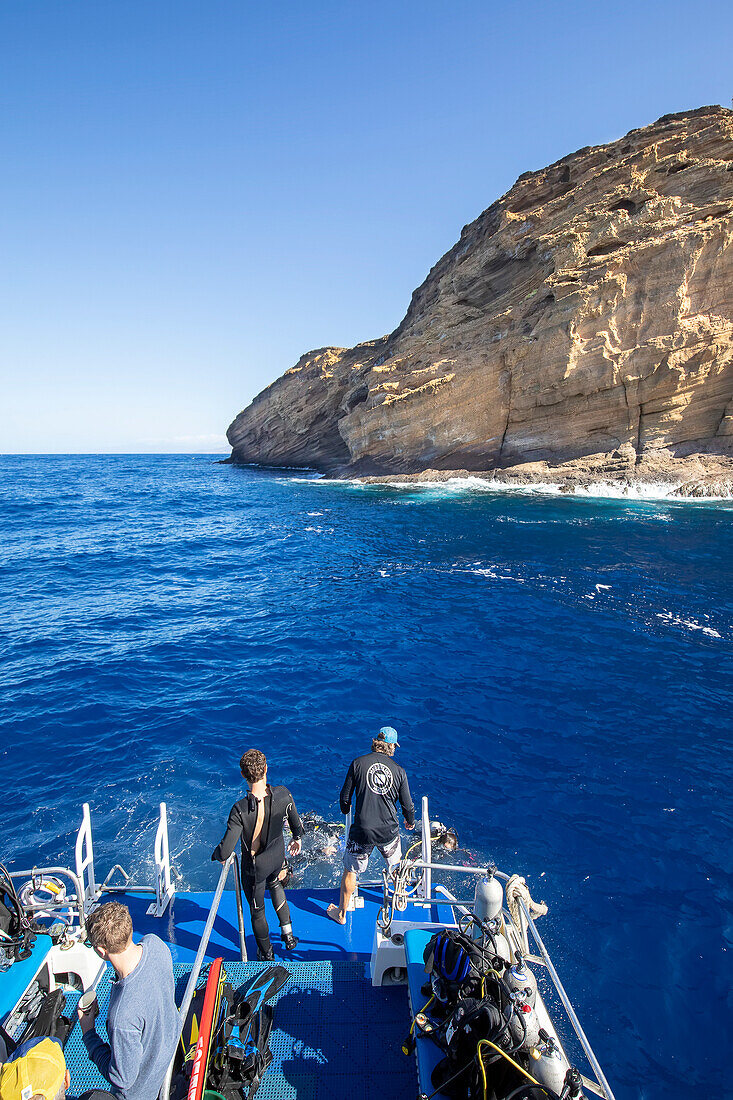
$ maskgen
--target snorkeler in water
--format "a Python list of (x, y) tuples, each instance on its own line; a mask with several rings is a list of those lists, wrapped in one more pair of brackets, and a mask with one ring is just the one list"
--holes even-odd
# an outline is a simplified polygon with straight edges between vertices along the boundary
[(308, 810), (301, 818), (305, 835), (310, 839), (307, 848), (307, 855), (312, 859), (322, 858), (328, 859), (336, 855), (342, 845), (344, 830), (344, 822), (329, 822), (316, 813)]
[[(453, 852), (457, 850), (459, 846), (459, 840), (457, 832), (454, 828), (445, 826), (441, 821), (434, 820), (430, 822), (431, 843), (433, 847), (441, 848), (449, 852)], [(420, 821), (416, 821), (416, 829), (420, 834), (422, 827)]]

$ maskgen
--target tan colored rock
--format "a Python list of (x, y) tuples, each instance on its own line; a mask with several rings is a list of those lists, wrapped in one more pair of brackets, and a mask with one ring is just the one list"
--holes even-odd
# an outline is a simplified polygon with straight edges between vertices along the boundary
[[(583, 149), (541, 171), (527, 174), (462, 232), (459, 242), (441, 259), (415, 293), (405, 319), (391, 336), (351, 349), (323, 349), (305, 356), (240, 414), (229, 429), (233, 460), (281, 465), (303, 465), (350, 474), (448, 470), (491, 471), (537, 463), (581, 466), (580, 476), (691, 478), (733, 468), (733, 112), (719, 106), (663, 118), (608, 145)], [(704, 454), (705, 467), (685, 475)]]
[(728, 498), (733, 497), (733, 475), (729, 476), (710, 475), (692, 481), (686, 482), (673, 491), (675, 496), (691, 498)]
[(323, 470), (350, 463), (350, 451), (339, 431), (339, 422), (359, 379), (386, 342), (385, 338), (358, 346), (353, 349), (322, 348), (302, 356), (298, 363), (258, 395), (247, 409), (240, 413), (228, 429), (227, 436), (233, 448), (233, 460), (237, 462), (285, 467), (310, 467)]

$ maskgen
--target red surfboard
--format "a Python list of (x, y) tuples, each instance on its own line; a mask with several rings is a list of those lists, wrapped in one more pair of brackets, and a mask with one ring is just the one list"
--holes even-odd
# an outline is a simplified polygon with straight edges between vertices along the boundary
[(209, 1058), (212, 1030), (220, 1003), (221, 986), (223, 978), (221, 971), (223, 959), (219, 957), (212, 962), (209, 970), (199, 1028), (199, 1033), (194, 1056), (188, 1092), (188, 1100), (202, 1100), (205, 1084)]

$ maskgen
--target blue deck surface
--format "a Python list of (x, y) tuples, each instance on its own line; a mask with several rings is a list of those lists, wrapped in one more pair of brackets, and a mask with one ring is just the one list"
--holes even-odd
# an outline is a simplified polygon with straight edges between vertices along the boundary
[(0, 1023), (4, 1022), (41, 966), (52, 944), (50, 936), (41, 934), (36, 937), (29, 958), (15, 961), (9, 969), (3, 973), (0, 985)]
[[(345, 926), (340, 926), (327, 917), (326, 910), (337, 898), (336, 890), (288, 890), (287, 896), (291, 911), (294, 934), (299, 938), (299, 944), (293, 952), (286, 952), (281, 948), (277, 918), (268, 897), (265, 905), (276, 957), (297, 961), (366, 961), (370, 957), (376, 920), (382, 901), (381, 890), (366, 888), (360, 892), (365, 906), (348, 914)], [(212, 893), (178, 893), (162, 918), (148, 917), (145, 912), (151, 900), (150, 894), (122, 891), (109, 896), (129, 906), (136, 936), (153, 932), (170, 945), (174, 963), (193, 962), (213, 898)], [(240, 959), (235, 892), (224, 890), (205, 958)], [(401, 917), (423, 922), (437, 919), (437, 913), (410, 905)], [(248, 959), (256, 959), (256, 945), (252, 934), (248, 908), (245, 902), (244, 915)], [(444, 917), (450, 919), (447, 907)]]
[[(402, 1100), (417, 1094), (417, 1079), (414, 1059), (402, 1056), (400, 1047), (411, 1021), (404, 987), (373, 988), (365, 977), (363, 962), (337, 960), (333, 962), (286, 963), (292, 978), (275, 998), (275, 1024), (270, 1043), (273, 1060), (256, 1095), (262, 1100), (341, 1100), (346, 1093), (355, 1100)], [(109, 1087), (88, 1058), (77, 1023), (68, 1038), (65, 1053), (71, 1076), (70, 1096), (78, 1096), (89, 1089)], [(225, 962), (226, 978), (236, 987), (268, 964), (232, 962)], [(105, 975), (98, 987), (100, 1014), (96, 1027), (102, 1039), (107, 1040), (105, 1023), (110, 991), (109, 975)], [(190, 971), (190, 964), (176, 965), (177, 999), (180, 1004)], [(67, 1013), (71, 1013), (79, 994), (67, 996)]]
[[(300, 941), (294, 953), (281, 950), (276, 917), (268, 902), (268, 914), (275, 953), (292, 977), (275, 999), (275, 1025), (270, 1043), (274, 1058), (257, 1093), (258, 1100), (339, 1100), (348, 1094), (350, 1100), (404, 1100), (418, 1094), (415, 1058), (402, 1055), (401, 1045), (411, 1023), (406, 987), (373, 988), (367, 972), (376, 918), (381, 902), (381, 892), (364, 889), (364, 907), (348, 914), (346, 926), (339, 926), (326, 916), (327, 905), (334, 900), (334, 891), (288, 891), (294, 930)], [(177, 1000), (180, 1004), (212, 900), (212, 894), (178, 894), (162, 919), (146, 916), (150, 895), (124, 891), (113, 895), (130, 908), (136, 937), (153, 931), (171, 946), (177, 983)], [(235, 892), (224, 892), (206, 957), (223, 956), (228, 979), (235, 987), (268, 964), (239, 962), (239, 942)], [(105, 1087), (104, 1081), (89, 1061), (76, 1024), (66, 1045), (66, 1058), (72, 1077), (69, 1095), (76, 1096), (89, 1089)], [(105, 1022), (110, 990), (110, 970), (98, 985), (100, 1016), (96, 1024), (100, 1035), (106, 1040)], [(248, 954), (257, 957), (246, 905), (245, 922)], [(79, 994), (67, 996), (67, 1014), (71, 1014)], [(429, 913), (420, 907), (410, 915), (424, 921)]]
[[(428, 998), (422, 994), (421, 989), (427, 979), (423, 956), (424, 950), (433, 932), (414, 928), (406, 933), (405, 938), (409, 996), (412, 1014), (416, 1014), (425, 1008)], [(444, 1055), (433, 1040), (415, 1028), (417, 1069), (422, 1093), (430, 1094), (433, 1090), (431, 1076), (434, 1068)], [(438, 1100), (442, 1100), (444, 1093), (437, 1093)]]

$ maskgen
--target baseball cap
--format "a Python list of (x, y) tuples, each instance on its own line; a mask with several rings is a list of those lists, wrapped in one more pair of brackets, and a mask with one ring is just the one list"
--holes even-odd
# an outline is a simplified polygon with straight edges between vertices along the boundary
[(379, 730), (378, 740), (383, 741), (388, 744), (392, 744), (400, 748), (397, 738), (398, 736), (396, 731), (393, 727), (385, 726)]
[(59, 1041), (49, 1037), (42, 1037), (21, 1045), (14, 1053), (11, 1059), (0, 1067), (0, 1095), (3, 1100), (28, 1100), (38, 1093), (48, 1100), (53, 1100), (65, 1082), (66, 1068), (63, 1050)]

